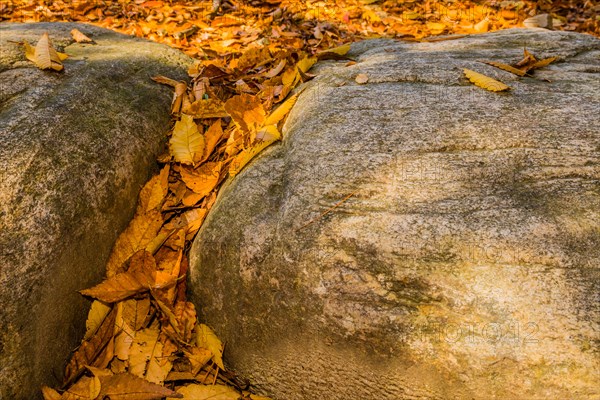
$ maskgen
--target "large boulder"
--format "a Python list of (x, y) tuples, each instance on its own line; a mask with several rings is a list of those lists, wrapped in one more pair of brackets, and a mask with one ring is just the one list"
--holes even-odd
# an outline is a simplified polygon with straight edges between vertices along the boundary
[[(105, 273), (105, 264), (116, 237), (132, 217), (138, 192), (155, 167), (155, 156), (163, 150), (165, 133), (169, 128), (170, 89), (152, 82), (149, 77), (159, 74), (184, 77), (188, 58), (175, 49), (84, 24), (0, 24), (0, 166), (0, 372), (0, 399), (36, 399), (42, 384), (57, 384), (66, 360), (83, 335), (89, 302), (76, 292), (98, 282)], [(47, 31), (57, 47), (69, 55), (63, 73), (41, 71), (25, 59), (20, 41), (34, 42)], [(74, 27), (94, 38), (96, 45), (74, 44), (69, 32)]]
[[(576, 33), (516, 29), (438, 42), (411, 43), (388, 40), (365, 41), (351, 46), (356, 65), (329, 61), (317, 67), (317, 78), (308, 83), (284, 126), (284, 142), (270, 147), (224, 188), (191, 249), (191, 289), (200, 314), (226, 343), (226, 362), (261, 390), (281, 400), (562, 398), (585, 399), (600, 397), (599, 367), (600, 349), (600, 39)], [(522, 59), (524, 46), (538, 57), (558, 56), (561, 60), (535, 73), (538, 79), (516, 76), (476, 61), (487, 60), (511, 63)], [(508, 93), (493, 93), (474, 86), (462, 76), (465, 67), (504, 81), (513, 88)], [(369, 76), (368, 84), (358, 85), (354, 79), (360, 72)]]

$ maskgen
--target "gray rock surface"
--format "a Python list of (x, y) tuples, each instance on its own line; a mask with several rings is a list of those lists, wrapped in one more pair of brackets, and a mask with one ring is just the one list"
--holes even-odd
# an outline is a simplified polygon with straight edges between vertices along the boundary
[[(0, 399), (36, 399), (42, 384), (56, 385), (66, 360), (83, 335), (89, 302), (76, 292), (98, 282), (105, 273), (104, 267), (115, 239), (131, 218), (139, 190), (155, 167), (155, 157), (163, 148), (165, 133), (169, 128), (170, 90), (149, 80), (156, 74), (184, 77), (188, 58), (177, 51), (164, 46), (84, 24), (3, 24), (0, 29), (0, 297)], [(26, 60), (18, 41), (26, 40), (33, 45), (46, 30), (57, 47), (69, 54), (63, 73), (42, 71)], [(75, 27), (92, 37), (97, 45), (73, 44), (69, 32)]]
[[(252, 381), (256, 388), (281, 400), (420, 399), (587, 399), (599, 397), (600, 323), (600, 40), (584, 34), (516, 29), (433, 43), (410, 43), (387, 40), (364, 41), (351, 47), (358, 64), (346, 67), (344, 62), (328, 61), (317, 66), (318, 77), (309, 82), (285, 124), (283, 142), (269, 148), (224, 188), (191, 249), (191, 288), (200, 314), (226, 343), (226, 363)], [(489, 60), (511, 63), (522, 59), (524, 45), (539, 57), (559, 56), (562, 60), (534, 74), (551, 82), (518, 77), (476, 61)], [(492, 93), (471, 85), (461, 73), (467, 67), (501, 80), (513, 87), (509, 93)], [(360, 86), (353, 80), (360, 73), (368, 74), (369, 82)], [(321, 215), (350, 194), (354, 195), (326, 215)]]

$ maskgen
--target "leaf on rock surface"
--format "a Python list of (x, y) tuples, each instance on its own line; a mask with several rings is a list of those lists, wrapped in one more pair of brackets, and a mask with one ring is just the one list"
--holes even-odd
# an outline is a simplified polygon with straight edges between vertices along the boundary
[(368, 75), (361, 73), (356, 76), (355, 81), (359, 84), (363, 84), (367, 83), (369, 79)]
[(252, 147), (244, 150), (234, 157), (229, 169), (229, 174), (233, 177), (237, 175), (251, 159), (255, 157), (259, 153), (277, 140), (269, 140), (267, 141), (261, 141), (256, 144)]
[(237, 390), (232, 387), (218, 384), (217, 385), (213, 385), (191, 384), (178, 389), (177, 392), (182, 395), (184, 400), (236, 400), (240, 399), (241, 395)]
[(537, 61), (532, 65), (531, 64), (530, 70), (533, 70), (542, 68), (547, 66), (558, 59), (558, 57), (551, 57), (549, 58), (548, 58)]
[(70, 32), (74, 40), (78, 43), (93, 43), (93, 40), (87, 36), (77, 29), (72, 29)]
[(50, 39), (49, 38), (48, 33), (44, 33), (36, 45), (34, 53), (35, 61), (34, 61), (38, 67), (43, 70), (46, 69), (52, 69), (56, 71), (60, 71), (64, 69), (64, 67), (58, 53), (54, 48)]
[(194, 165), (201, 160), (204, 153), (205, 143), (204, 137), (200, 132), (192, 116), (183, 113), (180, 120), (175, 123), (172, 136), (169, 143), (170, 151), (176, 161), (185, 164)]
[(28, 60), (35, 63), (36, 62), (35, 53), (35, 48), (28, 43), (27, 41), (23, 41), (24, 51), (25, 49), (25, 55)]
[(516, 68), (509, 65), (498, 62), (490, 61), (481, 61), (484, 63), (495, 67), (522, 77), (527, 75), (527, 73), (526, 72)]
[(296, 93), (290, 97), (267, 117), (263, 125), (275, 125), (284, 118), (286, 114), (288, 114), (296, 102), (300, 93)]
[(86, 332), (83, 339), (86, 340), (90, 338), (98, 329), (101, 325), (104, 320), (111, 310), (111, 306), (95, 299), (92, 304), (88, 313), (88, 317), (86, 321)]
[(172, 87), (175, 88), (180, 82), (170, 78), (160, 75), (150, 78), (154, 81), (158, 83), (167, 85)]
[(131, 257), (129, 271), (117, 274), (107, 279), (101, 283), (89, 289), (80, 291), (81, 294), (95, 298), (108, 303), (113, 303), (127, 298), (135, 294), (143, 292), (152, 289), (169, 287), (175, 283), (175, 278), (170, 282), (162, 283), (158, 283), (156, 278), (157, 274), (156, 267), (156, 263), (152, 254), (144, 250), (140, 250)]
[(159, 210), (154, 209), (144, 213), (137, 213), (129, 225), (116, 241), (107, 265), (107, 277), (111, 277), (121, 270), (124, 263), (136, 252), (147, 247), (156, 237), (163, 224), (163, 217)]
[(234, 96), (227, 101), (224, 105), (225, 109), (239, 128), (245, 133), (254, 132), (260, 128), (265, 122), (266, 114), (262, 104), (258, 96), (253, 96), (245, 93), (240, 95)]
[(347, 44), (340, 46), (323, 51), (316, 54), (317, 60), (324, 60), (333, 59), (335, 60), (348, 59), (350, 58), (345, 56), (351, 48), (351, 44)]
[(170, 398), (183, 398), (183, 396), (163, 386), (151, 382), (129, 373), (118, 373), (120, 374), (101, 376), (99, 377), (101, 388), (99, 396), (101, 399), (108, 398), (111, 400), (154, 400), (161, 399), (167, 396)]
[(196, 341), (196, 345), (201, 348), (206, 348), (211, 352), (213, 356), (213, 360), (217, 365), (217, 366), (223, 370), (225, 370), (222, 358), (223, 351), (223, 347), (222, 343), (211, 328), (204, 324), (197, 324), (195, 330)]
[(463, 71), (465, 75), (471, 82), (477, 86), (490, 91), (496, 92), (505, 91), (510, 89), (510, 87), (501, 82), (487, 76), (468, 69), (464, 69)]
[(206, 196), (215, 188), (218, 182), (223, 162), (207, 162), (197, 169), (181, 168), (180, 172), (182, 179), (189, 188), (199, 195)]

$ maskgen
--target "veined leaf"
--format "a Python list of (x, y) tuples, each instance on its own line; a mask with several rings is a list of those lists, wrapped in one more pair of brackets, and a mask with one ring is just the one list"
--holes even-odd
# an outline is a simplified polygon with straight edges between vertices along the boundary
[(265, 111), (259, 97), (243, 93), (245, 94), (234, 96), (225, 103), (224, 107), (235, 123), (244, 133), (253, 132), (255, 131), (263, 125), (265, 120)]
[(49, 38), (48, 33), (44, 33), (36, 45), (34, 53), (35, 61), (36, 65), (41, 69), (52, 69), (58, 71), (64, 70), (60, 57), (54, 48), (50, 39)]
[(465, 75), (471, 82), (477, 86), (490, 91), (496, 92), (509, 90), (510, 87), (501, 82), (487, 76), (468, 69), (464, 69), (463, 71)]
[(530, 70), (533, 70), (542, 68), (547, 66), (558, 59), (558, 57), (551, 57), (549, 58), (548, 58), (537, 61), (532, 65), (531, 64)]
[(169, 143), (170, 151), (176, 161), (181, 163), (194, 165), (202, 159), (205, 146), (205, 141), (203, 136), (199, 131), (198, 127), (194, 121), (193, 117), (184, 113), (181, 117), (180, 121), (177, 121), (174, 127), (172, 136)]
[(232, 387), (219, 384), (215, 385), (192, 384), (179, 388), (176, 392), (183, 396), (183, 400), (237, 400), (241, 398), (240, 393)]
[(209, 162), (204, 164), (196, 170), (191, 170), (188, 168), (181, 168), (180, 172), (182, 180), (186, 183), (186, 186), (195, 192), (201, 195), (206, 196), (214, 189), (218, 182), (222, 166), (222, 162)]
[(211, 328), (204, 324), (197, 324), (195, 329), (196, 341), (196, 346), (207, 349), (212, 353), (214, 362), (223, 370), (225, 370), (222, 359), (223, 347), (222, 343)]
[(266, 118), (264, 125), (275, 125), (284, 118), (287, 113), (291, 110), (298, 98), (299, 93), (295, 93), (297, 94), (292, 95)]
[(90, 308), (86, 322), (86, 332), (83, 339), (86, 340), (92, 337), (96, 332), (110, 311), (112, 307), (100, 301), (94, 300)]
[(99, 376), (101, 387), (99, 398), (103, 399), (108, 398), (112, 400), (156, 400), (161, 399), (167, 396), (170, 398), (183, 398), (183, 396), (163, 386), (151, 382), (129, 373), (119, 373), (121, 374)]

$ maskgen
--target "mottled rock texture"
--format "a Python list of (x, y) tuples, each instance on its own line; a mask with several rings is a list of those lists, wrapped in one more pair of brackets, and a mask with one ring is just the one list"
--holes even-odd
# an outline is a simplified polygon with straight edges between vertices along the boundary
[[(599, 397), (600, 319), (600, 39), (575, 33), (517, 29), (433, 43), (412, 43), (378, 39), (354, 44), (351, 53), (358, 62), (347, 68), (344, 61), (321, 63), (286, 122), (283, 142), (269, 148), (225, 187), (195, 241), (191, 253), (191, 287), (201, 315), (226, 343), (226, 360), (232, 368), (251, 379), (255, 387), (281, 400), (418, 399), (531, 399), (554, 398), (588, 399)], [(524, 46), (539, 57), (560, 56), (560, 61), (534, 74), (551, 82), (518, 77), (476, 61), (489, 60), (511, 63), (522, 59)], [(466, 67), (502, 80), (513, 88), (509, 93), (492, 93), (469, 84), (461, 73)], [(368, 83), (360, 86), (353, 80), (359, 72), (369, 75)], [(352, 192), (353, 196), (325, 216), (319, 216)]]
[[(155, 165), (155, 157), (163, 148), (165, 133), (169, 128), (170, 90), (151, 81), (150, 77), (157, 74), (184, 77), (188, 60), (182, 53), (164, 46), (83, 24), (4, 24), (0, 25), (0, 283), (0, 399), (38, 399), (40, 384), (56, 384), (69, 353), (82, 337), (89, 302), (76, 292), (98, 282), (104, 274), (104, 267), (115, 239), (131, 218), (139, 190), (148, 178)], [(43, 32), (48, 32), (58, 48), (69, 54), (63, 73), (41, 71), (25, 59), (21, 46), (13, 42), (26, 40), (34, 44)], [(93, 38), (97, 45), (74, 44), (68, 31), (76, 27)]]

